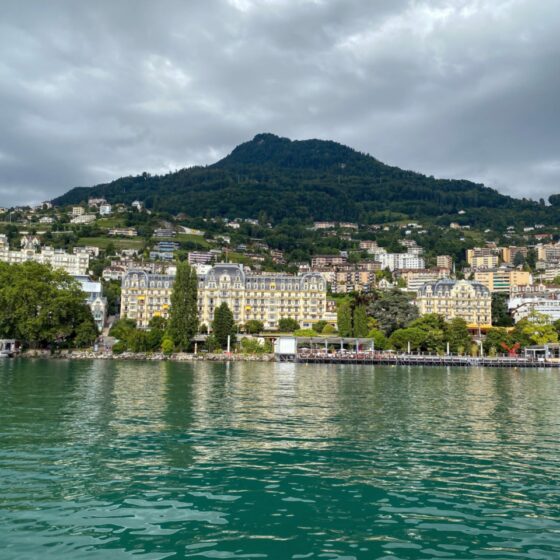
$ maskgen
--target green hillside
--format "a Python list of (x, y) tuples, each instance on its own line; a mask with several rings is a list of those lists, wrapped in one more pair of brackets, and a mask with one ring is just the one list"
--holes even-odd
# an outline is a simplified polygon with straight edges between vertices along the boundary
[[(503, 227), (511, 224), (558, 223), (553, 209), (535, 201), (515, 199), (501, 194), (495, 190), (469, 181), (437, 179), (383, 164), (374, 158), (332, 141), (315, 140), (293, 141), (270, 134), (258, 134), (254, 139), (235, 148), (230, 155), (213, 165), (190, 168), (160, 176), (153, 176), (145, 173), (88, 188), (79, 186), (53, 201), (58, 205), (76, 204), (101, 195), (113, 203), (120, 202), (129, 203), (137, 199), (153, 210), (172, 213), (184, 212), (194, 217), (256, 218), (262, 211), (275, 222), (288, 218), (304, 220), (339, 220), (369, 223), (410, 218), (445, 223), (455, 221), (480, 226)], [(458, 217), (460, 209), (467, 213)]]

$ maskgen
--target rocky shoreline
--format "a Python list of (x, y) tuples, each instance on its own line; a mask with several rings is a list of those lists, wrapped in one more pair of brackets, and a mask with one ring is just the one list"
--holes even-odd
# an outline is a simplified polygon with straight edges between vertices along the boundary
[(27, 358), (58, 359), (63, 360), (99, 360), (136, 361), (162, 361), (185, 362), (207, 361), (220, 362), (229, 362), (233, 361), (242, 362), (271, 362), (275, 360), (274, 354), (253, 354), (231, 353), (232, 354), (220, 353), (213, 354), (207, 353), (200, 353), (196, 354), (188, 353), (178, 353), (170, 355), (166, 355), (162, 353), (138, 353), (126, 352), (119, 354), (115, 354), (111, 352), (99, 352), (79, 350), (63, 350), (53, 353), (47, 350), (25, 350), (20, 357)]

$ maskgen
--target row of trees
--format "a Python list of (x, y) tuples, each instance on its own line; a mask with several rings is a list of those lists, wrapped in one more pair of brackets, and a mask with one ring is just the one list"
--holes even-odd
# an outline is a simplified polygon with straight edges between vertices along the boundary
[(19, 264), (9, 264), (0, 262), (0, 338), (12, 338), (20, 340), (27, 346), (34, 348), (43, 348), (86, 347), (92, 345), (98, 334), (91, 312), (84, 300), (84, 295), (78, 282), (65, 272), (60, 270), (54, 270), (49, 266), (33, 262), (27, 262)]

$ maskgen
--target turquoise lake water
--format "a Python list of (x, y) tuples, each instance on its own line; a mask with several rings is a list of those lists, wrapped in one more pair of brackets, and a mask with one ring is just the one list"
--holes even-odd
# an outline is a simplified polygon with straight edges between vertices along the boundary
[(194, 364), (111, 362), (4, 361), (0, 362), (0, 560), (217, 558), (322, 559), (560, 559), (560, 371), (410, 368), (243, 363), (231, 364)]

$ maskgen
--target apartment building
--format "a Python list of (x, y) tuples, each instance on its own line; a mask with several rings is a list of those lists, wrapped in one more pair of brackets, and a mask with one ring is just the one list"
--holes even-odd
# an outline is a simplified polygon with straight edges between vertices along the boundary
[(374, 258), (380, 263), (382, 269), (388, 268), (391, 271), (406, 269), (425, 269), (425, 260), (421, 256), (409, 253), (377, 253)]
[(108, 235), (112, 236), (123, 237), (136, 237), (138, 234), (135, 228), (129, 228), (131, 227), (127, 228), (118, 228), (110, 229), (108, 233)]
[(551, 323), (560, 319), (560, 293), (544, 293), (539, 297), (535, 297), (535, 294), (525, 295), (511, 298), (508, 302), (508, 307), (515, 322), (517, 322), (530, 316), (535, 313), (546, 316), (547, 321)]
[(526, 271), (502, 267), (497, 269), (489, 270), (477, 270), (474, 274), (474, 280), (481, 283), (492, 292), (503, 293), (508, 293), (514, 288), (531, 285), (533, 281), (531, 273)]
[(472, 270), (489, 269), (498, 268), (500, 260), (498, 255), (481, 255), (471, 257), (470, 261), (470, 265)]
[(312, 268), (318, 268), (332, 266), (338, 266), (346, 264), (347, 260), (347, 257), (340, 255), (317, 255), (313, 257), (312, 256), (311, 265)]
[(558, 244), (538, 244), (536, 247), (538, 260), (548, 262), (554, 262), (556, 263), (560, 261), (560, 243)]
[(526, 247), (508, 246), (510, 247), (505, 247), (501, 248), (501, 256), (504, 263), (510, 264), (514, 264), (517, 255), (521, 255), (525, 260), (528, 253), (528, 248)]
[(192, 265), (195, 264), (211, 264), (214, 258), (214, 254), (210, 252), (194, 251), (188, 253), (188, 263)]
[(97, 216), (94, 214), (88, 213), (87, 215), (86, 213), (75, 216), (69, 221), (73, 224), (87, 224), (95, 222)]
[[(232, 311), (236, 323), (242, 324), (249, 320), (254, 319), (262, 321), (268, 331), (276, 329), (281, 318), (294, 318), (304, 328), (309, 328), (316, 322), (322, 320), (326, 310), (326, 283), (320, 274), (310, 273), (295, 276), (284, 274), (256, 274), (237, 264), (219, 264), (212, 267), (206, 275), (199, 277), (198, 296), (199, 318), (201, 323), (210, 326), (213, 320), (215, 310), (224, 301)], [(140, 327), (147, 327), (152, 317), (157, 316), (168, 317), (174, 276), (150, 274), (140, 270), (131, 270), (123, 277), (121, 296), (121, 316), (134, 319)]]
[(73, 276), (83, 276), (87, 274), (89, 267), (89, 254), (85, 252), (79, 252), (75, 254), (70, 254), (60, 250), (56, 250), (51, 247), (43, 247), (40, 252), (36, 252), (35, 249), (29, 248), (18, 250), (10, 250), (5, 236), (0, 236), (0, 261), (6, 262), (11, 264), (32, 261), (50, 265), (54, 268), (64, 270), (69, 274)]
[(369, 292), (375, 287), (376, 281), (375, 271), (361, 270), (357, 267), (348, 266), (350, 267), (339, 267), (333, 274), (334, 278), (331, 284), (331, 289), (333, 293), (349, 293), (354, 292), (365, 293)]
[(412, 292), (416, 292), (425, 284), (431, 282), (435, 282), (440, 279), (448, 277), (450, 271), (446, 268), (437, 268), (433, 269), (420, 269), (404, 270), (398, 271), (397, 276), (406, 282), (406, 290)]
[(421, 315), (435, 313), (443, 316), (447, 320), (458, 317), (464, 319), (471, 328), (486, 327), (491, 326), (491, 303), (492, 299), (490, 291), (480, 283), (462, 280), (458, 281), (447, 279), (443, 279), (425, 284), (418, 290), (416, 302)]
[(378, 249), (379, 247), (377, 242), (376, 241), (368, 240), (363, 240), (359, 242), (359, 247), (361, 250), (370, 251), (374, 251)]
[(479, 247), (467, 250), (466, 254), (468, 263), (472, 269), (487, 268), (496, 268), (499, 264), (501, 249), (492, 245), (491, 247)]
[(452, 270), (453, 268), (453, 259), (451, 256), (447, 255), (438, 255), (436, 258), (436, 264), (438, 268), (443, 268), (448, 270)]

